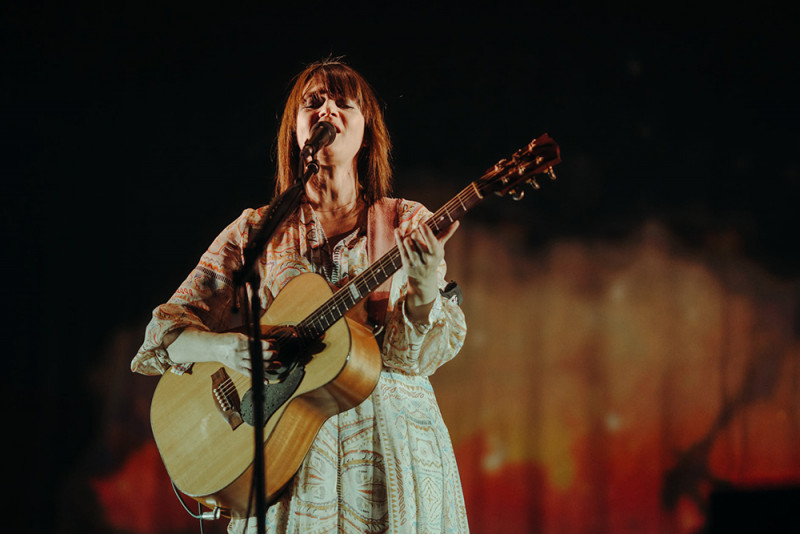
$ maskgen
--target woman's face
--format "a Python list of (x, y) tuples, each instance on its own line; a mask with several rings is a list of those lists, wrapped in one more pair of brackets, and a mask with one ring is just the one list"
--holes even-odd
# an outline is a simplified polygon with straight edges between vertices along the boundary
[(298, 146), (302, 149), (310, 135), (311, 128), (320, 120), (329, 121), (335, 128), (337, 133), (333, 143), (322, 149), (316, 154), (320, 165), (355, 165), (355, 159), (364, 142), (364, 134), (365, 122), (364, 117), (356, 102), (351, 99), (333, 99), (322, 85), (317, 82), (313, 81), (305, 89), (298, 109), (297, 118), (296, 135)]

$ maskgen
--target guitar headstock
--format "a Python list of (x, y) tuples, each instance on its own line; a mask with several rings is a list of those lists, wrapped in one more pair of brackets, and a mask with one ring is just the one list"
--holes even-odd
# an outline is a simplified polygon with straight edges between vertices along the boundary
[(474, 183), (482, 196), (492, 193), (501, 196), (511, 195), (514, 199), (519, 200), (524, 195), (523, 186), (527, 183), (538, 190), (540, 186), (536, 180), (539, 175), (544, 175), (553, 181), (555, 177), (552, 167), (561, 162), (559, 147), (551, 137), (546, 133), (534, 139), (526, 146), (518, 150), (508, 159), (503, 159), (486, 171), (484, 175)]

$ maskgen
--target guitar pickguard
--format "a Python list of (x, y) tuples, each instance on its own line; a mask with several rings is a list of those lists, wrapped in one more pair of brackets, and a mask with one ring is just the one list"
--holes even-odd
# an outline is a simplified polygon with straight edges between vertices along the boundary
[[(299, 386), (305, 374), (305, 367), (302, 365), (297, 365), (287, 377), (283, 381), (273, 384), (265, 385), (264, 392), (264, 408), (262, 426), (266, 423), (273, 414), (292, 396)], [(255, 424), (255, 418), (253, 402), (253, 390), (249, 389), (245, 394), (241, 402), (241, 415), (244, 421), (253, 427)]]

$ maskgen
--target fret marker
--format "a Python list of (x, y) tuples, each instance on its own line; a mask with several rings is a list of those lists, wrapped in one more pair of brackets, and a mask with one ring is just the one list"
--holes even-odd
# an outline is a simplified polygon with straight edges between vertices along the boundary
[(351, 284), (350, 287), (350, 291), (352, 295), (354, 300), (358, 300), (361, 296), (355, 285), (356, 284)]

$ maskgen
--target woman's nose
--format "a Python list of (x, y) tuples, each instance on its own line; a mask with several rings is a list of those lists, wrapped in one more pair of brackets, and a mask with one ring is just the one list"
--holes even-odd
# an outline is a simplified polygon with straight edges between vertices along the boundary
[(328, 116), (334, 116), (338, 114), (338, 108), (336, 105), (334, 100), (330, 99), (326, 99), (320, 108), (319, 114), (320, 118)]

